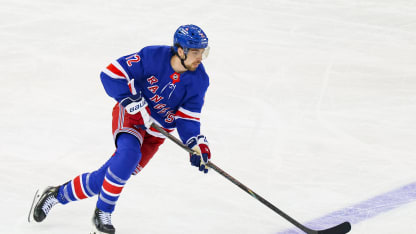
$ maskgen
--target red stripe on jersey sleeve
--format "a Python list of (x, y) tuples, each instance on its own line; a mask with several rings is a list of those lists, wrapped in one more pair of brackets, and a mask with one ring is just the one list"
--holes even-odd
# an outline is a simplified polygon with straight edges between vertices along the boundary
[(111, 64), (107, 66), (107, 69), (114, 73), (115, 74), (121, 77), (127, 78), (126, 77), (117, 67), (116, 67), (112, 64)]
[(180, 111), (177, 111), (176, 116), (182, 118), (189, 119), (193, 120), (200, 121), (200, 118), (194, 117), (186, 114)]

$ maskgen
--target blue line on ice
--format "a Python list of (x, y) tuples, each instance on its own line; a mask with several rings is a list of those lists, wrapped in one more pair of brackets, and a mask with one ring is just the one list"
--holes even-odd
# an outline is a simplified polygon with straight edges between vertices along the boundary
[[(325, 229), (348, 220), (351, 224), (355, 224), (371, 218), (377, 215), (391, 210), (416, 200), (416, 182), (415, 182), (392, 191), (382, 194), (370, 199), (357, 204), (331, 213), (306, 223), (305, 225), (313, 229)], [(280, 234), (292, 234), (303, 233), (303, 232), (295, 228), (277, 233)]]

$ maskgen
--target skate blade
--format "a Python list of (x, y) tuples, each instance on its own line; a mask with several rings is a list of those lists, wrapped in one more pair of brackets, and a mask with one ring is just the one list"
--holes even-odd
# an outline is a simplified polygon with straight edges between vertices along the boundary
[(41, 194), (38, 192), (41, 190), (37, 189), (34, 196), (31, 206), (28, 217), (28, 221), (30, 224), (33, 220), (33, 216), (34, 208), (38, 202), (40, 198)]
[(106, 234), (108, 233), (101, 232), (97, 230), (94, 228), (94, 230), (89, 233), (92, 234)]
[(109, 233), (99, 231), (93, 223), (92, 226), (92, 231), (88, 234), (107, 234)]

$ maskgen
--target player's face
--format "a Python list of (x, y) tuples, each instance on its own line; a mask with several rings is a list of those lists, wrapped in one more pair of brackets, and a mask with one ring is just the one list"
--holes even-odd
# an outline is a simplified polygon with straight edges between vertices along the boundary
[(184, 62), (186, 66), (187, 69), (191, 71), (195, 71), (197, 69), (203, 58), (203, 55), (205, 51), (205, 49), (189, 49), (188, 53), (187, 54), (187, 58)]

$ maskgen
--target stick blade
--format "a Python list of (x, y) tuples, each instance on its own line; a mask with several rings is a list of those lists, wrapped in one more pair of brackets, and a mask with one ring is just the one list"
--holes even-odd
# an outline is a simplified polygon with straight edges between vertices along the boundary
[(349, 222), (345, 222), (338, 225), (328, 229), (318, 231), (317, 233), (320, 234), (343, 234), (348, 233), (351, 229), (351, 224)]

